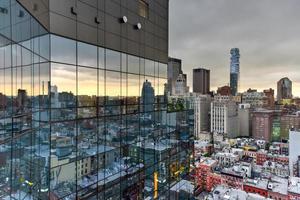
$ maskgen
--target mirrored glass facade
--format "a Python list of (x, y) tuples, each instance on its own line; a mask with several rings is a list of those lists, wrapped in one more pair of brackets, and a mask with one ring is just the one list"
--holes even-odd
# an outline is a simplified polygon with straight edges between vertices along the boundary
[(168, 112), (167, 107), (168, 100), (165, 91), (167, 80), (167, 64), (89, 44), (48, 33), (16, 0), (0, 0), (0, 146), (0, 199), (148, 199), (169, 199), (169, 188), (188, 174), (192, 152), (193, 116), (192, 110), (186, 109)]

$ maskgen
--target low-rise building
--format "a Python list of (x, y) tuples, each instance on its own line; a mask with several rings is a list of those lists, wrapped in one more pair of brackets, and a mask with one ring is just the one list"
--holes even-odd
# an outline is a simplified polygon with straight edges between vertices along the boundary
[(299, 200), (300, 198), (300, 178), (298, 177), (290, 177), (289, 179), (288, 192), (289, 200)]
[(244, 181), (243, 190), (249, 193), (253, 193), (258, 194), (262, 196), (267, 197), (268, 195), (268, 180), (264, 179), (251, 179), (249, 178)]

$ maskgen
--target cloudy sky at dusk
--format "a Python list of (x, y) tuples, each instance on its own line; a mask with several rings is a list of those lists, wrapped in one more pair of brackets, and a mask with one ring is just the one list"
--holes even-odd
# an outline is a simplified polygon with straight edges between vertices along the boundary
[(230, 48), (235, 47), (239, 47), (241, 56), (240, 62), (241, 78), (240, 85), (242, 91), (248, 88), (256, 88), (260, 90), (272, 87), (276, 90), (276, 82), (281, 78), (287, 76), (293, 81), (293, 94), (300, 97), (300, 0), (195, 0), (170, 0), (170, 48), (169, 55), (183, 60), (183, 71), (188, 74), (188, 84), (192, 87), (192, 69), (196, 67), (203, 67), (211, 70), (211, 85), (212, 89), (229, 83)]

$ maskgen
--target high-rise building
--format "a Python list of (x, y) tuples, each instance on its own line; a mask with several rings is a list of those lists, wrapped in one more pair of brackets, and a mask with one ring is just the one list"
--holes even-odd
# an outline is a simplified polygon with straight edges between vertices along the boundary
[(274, 90), (271, 88), (267, 89), (262, 92), (264, 93), (266, 97), (267, 105), (265, 105), (269, 108), (273, 109), (275, 105)]
[(235, 102), (228, 96), (215, 96), (213, 102), (211, 102), (211, 132), (216, 133), (223, 134), (229, 138), (233, 138), (237, 137), (238, 133), (237, 114), (237, 107)]
[(255, 109), (256, 108), (264, 108), (269, 107), (268, 101), (269, 103), (269, 98), (266, 96), (264, 92), (259, 92), (255, 89), (253, 89), (249, 88), (246, 92), (242, 93), (242, 103), (246, 103), (251, 105), (251, 108)]
[(175, 93), (176, 81), (179, 75), (182, 74), (183, 74), (182, 67), (182, 61), (180, 59), (174, 58), (169, 57), (168, 60), (168, 66), (167, 70), (168, 76), (168, 90), (171, 95), (174, 95)]
[(262, 109), (258, 109), (253, 112), (252, 121), (252, 137), (255, 139), (260, 140), (264, 140), (268, 142), (272, 141), (271, 140), (272, 133), (273, 119), (274, 112), (271, 110)]
[(209, 94), (210, 90), (210, 70), (202, 68), (195, 68), (197, 69), (193, 69), (193, 92), (203, 94)]
[(224, 96), (230, 96), (231, 94), (231, 88), (230, 87), (226, 85), (226, 86), (219, 87), (217, 90), (217, 94)]
[[(164, 87), (167, 82), (168, 44), (168, 0), (152, 1), (137, 0), (119, 1), (46, 0), (41, 1), (29, 0), (0, 0), (0, 92), (1, 96), (0, 125), (1, 150), (0, 159), (0, 199), (168, 199), (169, 188), (189, 173), (189, 164), (188, 144), (192, 144), (193, 128), (189, 122), (187, 106), (167, 114), (167, 103), (164, 93)], [(147, 112), (152, 112), (152, 118), (145, 117)], [(22, 105), (22, 109), (18, 109), (18, 105)], [(170, 156), (170, 152), (174, 152), (174, 156)]]
[(236, 96), (239, 90), (239, 86), (240, 72), (240, 60), (239, 62), (240, 56), (239, 49), (237, 48), (232, 48), (230, 52), (231, 56), (230, 61), (231, 59), (230, 66), (230, 84), (232, 95)]
[(293, 128), (297, 130), (300, 130), (300, 112), (298, 112), (294, 114), (284, 114), (281, 116), (280, 123), (280, 137), (283, 139), (289, 139), (289, 130)]
[(177, 78), (175, 85), (175, 94), (173, 95), (184, 95), (188, 93), (189, 91), (189, 87), (187, 85), (187, 78), (186, 74), (179, 74), (179, 76)]
[(291, 99), (292, 97), (292, 82), (289, 78), (285, 77), (281, 79), (277, 82), (277, 101), (279, 102), (284, 99)]
[(211, 96), (209, 95), (196, 95), (194, 101), (195, 101), (194, 104), (194, 134), (195, 138), (200, 139), (200, 137), (199, 135), (203, 132), (209, 132), (210, 130), (210, 118), (211, 100)]
[(250, 127), (251, 123), (250, 112), (250, 104), (239, 104), (238, 113), (238, 136), (247, 137), (251, 136), (250, 135)]

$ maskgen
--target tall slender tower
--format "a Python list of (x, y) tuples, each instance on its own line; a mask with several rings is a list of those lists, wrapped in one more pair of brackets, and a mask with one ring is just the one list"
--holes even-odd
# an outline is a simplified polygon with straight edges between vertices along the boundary
[(240, 63), (239, 59), (240, 59), (239, 49), (237, 48), (232, 48), (230, 52), (231, 56), (230, 71), (230, 86), (232, 94), (232, 95), (236, 95), (238, 93), (239, 85), (240, 67)]

